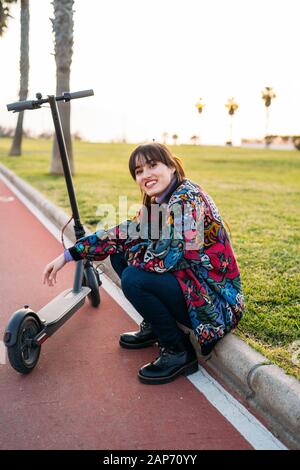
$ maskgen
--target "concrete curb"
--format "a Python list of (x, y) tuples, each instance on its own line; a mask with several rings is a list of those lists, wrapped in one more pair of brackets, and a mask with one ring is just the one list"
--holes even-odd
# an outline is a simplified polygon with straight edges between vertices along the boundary
[[(206, 365), (227, 384), (241, 395), (264, 419), (270, 429), (277, 438), (281, 440), (291, 449), (300, 449), (300, 382), (284, 373), (282, 369), (272, 363), (233, 334), (228, 334), (216, 347), (211, 355), (206, 361)], [(11, 170), (0, 164), (0, 172), (47, 217), (60, 229), (64, 226), (69, 219), (68, 215), (30, 185), (14, 174)], [(120, 287), (120, 282), (109, 261), (105, 259), (103, 263), (103, 271)], [(200, 363), (204, 360), (200, 353), (197, 343), (192, 333), (191, 340), (195, 347)], [(74, 241), (73, 228), (71, 224), (64, 230), (67, 237)]]

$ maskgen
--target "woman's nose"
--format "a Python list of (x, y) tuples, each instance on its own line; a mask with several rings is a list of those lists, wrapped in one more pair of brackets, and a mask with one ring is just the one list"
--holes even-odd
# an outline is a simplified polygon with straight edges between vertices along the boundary
[(147, 168), (144, 168), (143, 171), (143, 178), (145, 178), (145, 179), (149, 177), (151, 174), (151, 170)]

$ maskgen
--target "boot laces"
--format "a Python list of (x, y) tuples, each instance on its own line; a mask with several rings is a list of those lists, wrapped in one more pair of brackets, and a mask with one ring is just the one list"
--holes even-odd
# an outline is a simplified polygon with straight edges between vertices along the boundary
[(167, 360), (170, 355), (174, 355), (174, 350), (173, 352), (172, 347), (162, 346), (160, 348), (160, 355), (161, 359), (163, 362)]
[(149, 328), (149, 323), (148, 323), (144, 320), (143, 320), (140, 325), (140, 331), (143, 332), (144, 330)]

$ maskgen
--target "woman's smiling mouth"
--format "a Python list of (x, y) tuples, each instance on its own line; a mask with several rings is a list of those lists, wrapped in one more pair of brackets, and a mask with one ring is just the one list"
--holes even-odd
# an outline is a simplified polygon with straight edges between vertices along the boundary
[(157, 180), (149, 180), (151, 181), (147, 181), (145, 184), (145, 187), (149, 189), (153, 187), (157, 182)]

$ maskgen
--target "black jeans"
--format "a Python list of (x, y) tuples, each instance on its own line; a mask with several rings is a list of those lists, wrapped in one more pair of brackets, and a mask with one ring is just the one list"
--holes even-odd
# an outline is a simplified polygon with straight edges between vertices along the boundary
[(177, 343), (185, 334), (177, 327), (176, 320), (191, 329), (191, 325), (184, 296), (177, 280), (173, 275), (167, 272), (162, 274), (144, 271), (132, 266), (128, 266), (122, 253), (117, 253), (110, 256), (111, 263), (121, 280), (121, 284), (123, 292), (126, 297), (145, 320), (150, 323), (161, 344), (166, 346)]

